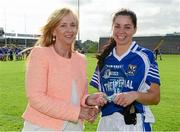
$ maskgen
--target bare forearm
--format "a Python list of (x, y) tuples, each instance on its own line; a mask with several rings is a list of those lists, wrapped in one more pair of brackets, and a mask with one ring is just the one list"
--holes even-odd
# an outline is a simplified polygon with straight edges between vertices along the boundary
[(134, 93), (136, 94), (136, 101), (143, 104), (148, 105), (157, 105), (160, 101), (160, 94), (159, 85), (155, 84), (151, 84), (151, 88), (147, 91), (147, 93), (138, 92)]

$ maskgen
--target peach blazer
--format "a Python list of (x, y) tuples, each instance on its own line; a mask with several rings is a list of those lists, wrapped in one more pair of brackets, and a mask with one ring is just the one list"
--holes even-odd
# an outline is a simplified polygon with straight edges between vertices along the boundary
[[(84, 104), (85, 99), (87, 96), (87, 86), (86, 65), (86, 61), (85, 56), (77, 52), (73, 52), (72, 57), (69, 59), (61, 57), (57, 54), (52, 46), (48, 47), (34, 47), (31, 52), (28, 59), (26, 71), (26, 92), (28, 100), (28, 104), (26, 109), (22, 117), (26, 120), (43, 127), (47, 128), (51, 128), (54, 130), (62, 130), (65, 121), (78, 122), (78, 117), (80, 112), (80, 108), (81, 104)], [(74, 89), (76, 93), (76, 99), (73, 99), (72, 97), (74, 93)]]

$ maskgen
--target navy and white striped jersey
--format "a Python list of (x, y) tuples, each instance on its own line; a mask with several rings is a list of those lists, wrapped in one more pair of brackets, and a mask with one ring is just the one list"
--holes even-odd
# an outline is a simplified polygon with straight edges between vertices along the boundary
[[(156, 83), (160, 85), (160, 79), (159, 75), (158, 66), (155, 60), (153, 52), (145, 48), (141, 47), (135, 42), (133, 42), (127, 52), (123, 54), (123, 55), (119, 57), (116, 53), (115, 49), (114, 47), (113, 51), (105, 58), (103, 67), (100, 72), (98, 67), (99, 66), (97, 66), (92, 78), (90, 84), (91, 85), (96, 88), (100, 91), (104, 92), (109, 96), (118, 93), (132, 91), (136, 91), (145, 92), (150, 88), (150, 84), (152, 83)], [(109, 102), (104, 106), (102, 108), (102, 116), (104, 116), (109, 115), (115, 112), (121, 112), (123, 111), (123, 107), (115, 104), (113, 102)], [(137, 112), (142, 113), (146, 112), (145, 111), (144, 106), (136, 101), (135, 105)]]

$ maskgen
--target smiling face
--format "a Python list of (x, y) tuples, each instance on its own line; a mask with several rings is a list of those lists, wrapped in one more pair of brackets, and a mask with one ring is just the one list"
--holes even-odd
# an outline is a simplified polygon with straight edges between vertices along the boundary
[(65, 15), (54, 30), (53, 35), (56, 36), (56, 44), (60, 44), (59, 43), (62, 45), (67, 46), (71, 46), (73, 43), (75, 41), (78, 30), (78, 25), (76, 20), (72, 13), (68, 13), (70, 14)]
[(136, 31), (136, 29), (134, 25), (130, 16), (126, 15), (118, 15), (114, 20), (112, 27), (113, 31), (113, 37), (116, 42), (117, 45), (130, 45), (132, 41), (132, 38)]

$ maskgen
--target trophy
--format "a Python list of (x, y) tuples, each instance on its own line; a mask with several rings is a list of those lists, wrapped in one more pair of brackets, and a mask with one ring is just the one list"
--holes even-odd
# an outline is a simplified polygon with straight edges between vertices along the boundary
[(102, 86), (102, 92), (105, 92), (106, 94), (105, 96), (104, 94), (104, 98), (110, 103), (113, 102), (115, 98), (117, 93), (121, 93), (123, 88), (126, 87), (127, 76), (125, 70), (123, 69), (124, 68), (118, 65), (116, 65), (113, 67), (108, 68), (108, 66), (103, 70), (102, 83), (104, 85), (100, 85)]

